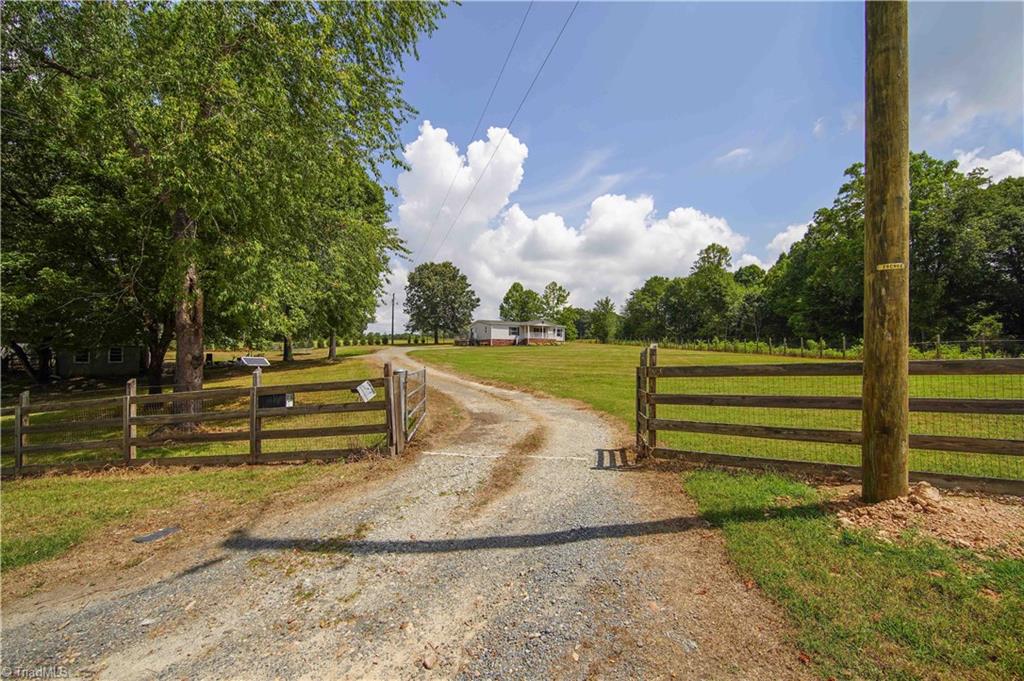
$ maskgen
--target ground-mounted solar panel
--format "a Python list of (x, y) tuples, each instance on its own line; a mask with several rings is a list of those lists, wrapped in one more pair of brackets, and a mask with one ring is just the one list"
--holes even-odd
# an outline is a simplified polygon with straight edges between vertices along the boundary
[(269, 367), (270, 363), (267, 358), (263, 357), (247, 356), (243, 356), (238, 360), (241, 365), (249, 367)]

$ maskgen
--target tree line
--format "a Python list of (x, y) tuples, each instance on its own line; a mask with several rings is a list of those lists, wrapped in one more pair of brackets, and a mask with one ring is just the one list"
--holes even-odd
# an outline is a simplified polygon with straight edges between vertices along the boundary
[[(687, 276), (672, 277), (654, 276), (630, 293), (619, 318), (619, 337), (636, 340), (735, 338), (749, 340), (795, 338), (823, 339), (835, 348), (845, 338), (855, 343), (863, 334), (864, 166), (858, 162), (845, 171), (846, 179), (831, 207), (817, 210), (805, 234), (766, 271), (754, 264), (733, 270), (729, 249), (714, 243), (702, 250)], [(961, 174), (955, 161), (940, 161), (922, 152), (911, 156), (910, 255), (910, 340), (1024, 337), (1024, 178), (1008, 178), (994, 184), (985, 177), (983, 168)]]
[(389, 271), (390, 257), (405, 250), (389, 219), (377, 168), (386, 163), (401, 166), (399, 129), (416, 112), (402, 96), (398, 75), (404, 58), (415, 57), (418, 38), (433, 31), (445, 10), (437, 3), (147, 3), (24, 2), (5, 5), (2, 19), (4, 116), (2, 187), (3, 231), (2, 340), (41, 381), (47, 379), (53, 349), (137, 343), (148, 348), (150, 388), (160, 385), (163, 359), (173, 341), (176, 345), (175, 384), (180, 390), (202, 387), (205, 346), (212, 343), (257, 347), (296, 336), (335, 337), (361, 333), (370, 320)]

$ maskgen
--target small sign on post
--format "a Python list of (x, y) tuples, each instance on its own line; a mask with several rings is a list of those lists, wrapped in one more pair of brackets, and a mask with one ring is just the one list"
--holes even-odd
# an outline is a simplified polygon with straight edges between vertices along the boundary
[(376, 392), (370, 381), (365, 381), (357, 386), (356, 391), (363, 402), (368, 402), (376, 396)]

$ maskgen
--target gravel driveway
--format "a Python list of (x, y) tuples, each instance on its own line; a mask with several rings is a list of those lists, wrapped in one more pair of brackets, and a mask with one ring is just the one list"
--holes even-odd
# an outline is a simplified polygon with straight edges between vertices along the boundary
[[(430, 386), (449, 395), (469, 413), (471, 423), (442, 448), (422, 453), (413, 465), (355, 498), (317, 505), (271, 518), (218, 544), (191, 568), (116, 593), (98, 594), (74, 605), (4, 616), (3, 665), (8, 668), (68, 667), (74, 677), (111, 679), (440, 678), (799, 678), (807, 676), (778, 613), (727, 564), (718, 534), (694, 515), (692, 505), (679, 491), (677, 476), (625, 466), (625, 454), (615, 448), (623, 436), (598, 415), (572, 403), (483, 385), (430, 369)], [(399, 348), (380, 352), (400, 366), (416, 368)], [(493, 484), (502, 465), (504, 486)]]

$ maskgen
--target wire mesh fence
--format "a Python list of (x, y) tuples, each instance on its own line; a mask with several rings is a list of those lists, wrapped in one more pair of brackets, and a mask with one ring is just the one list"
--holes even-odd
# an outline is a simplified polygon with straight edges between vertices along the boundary
[[(847, 375), (764, 375), (745, 365), (749, 375), (680, 375), (667, 377), (648, 367), (643, 380), (638, 379), (638, 428), (652, 419), (658, 448), (788, 461), (851, 465), (860, 465), (861, 376), (846, 369)], [(968, 361), (959, 362), (955, 373), (910, 375), (910, 470), (918, 472), (1024, 481), (1024, 360), (1003, 360), (1004, 373), (972, 373), (982, 369)], [(652, 386), (645, 377), (659, 373)], [(715, 367), (722, 373), (729, 373), (730, 366)]]
[[(52, 400), (33, 400), (26, 390), (15, 404), (5, 403), (0, 412), (0, 456), (5, 473), (51, 467), (118, 464), (167, 463), (173, 459), (206, 463), (253, 462), (316, 458), (336, 458), (393, 447), (392, 393), (389, 367), (383, 376), (327, 382), (261, 386), (258, 373), (249, 387), (215, 387), (199, 391), (175, 391), (173, 385), (156, 394), (141, 394), (131, 380), (117, 395), (105, 390)], [(356, 388), (365, 383), (371, 387), (361, 396)]]

